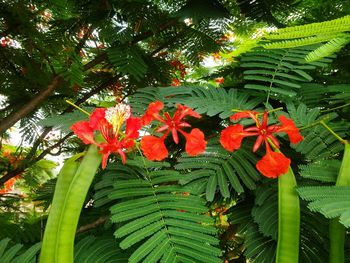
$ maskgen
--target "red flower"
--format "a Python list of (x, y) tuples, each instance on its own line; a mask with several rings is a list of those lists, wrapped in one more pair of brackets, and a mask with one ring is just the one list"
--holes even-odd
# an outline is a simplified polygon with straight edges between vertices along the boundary
[(279, 115), (279, 120), (282, 124), (282, 126), (276, 131), (279, 132), (283, 132), (287, 133), (288, 136), (291, 143), (294, 144), (298, 143), (299, 142), (305, 138), (299, 133), (299, 130), (295, 125), (293, 121), (293, 120), (288, 118), (283, 115), (281, 115), (280, 117)]
[(238, 125), (233, 125), (229, 126), (226, 128), (221, 132), (220, 141), (221, 145), (227, 150), (229, 151), (233, 151), (238, 149), (241, 147), (241, 143), (244, 137), (246, 136), (244, 131), (243, 130), (243, 126), (240, 124), (236, 124)]
[[(121, 157), (123, 164), (126, 160), (125, 151), (133, 147), (135, 143), (134, 141), (139, 135), (138, 131), (141, 127), (141, 120), (138, 118), (130, 117), (131, 113), (131, 110), (129, 106), (124, 104), (119, 104), (114, 107), (106, 109), (107, 108), (97, 108), (90, 116), (89, 121), (81, 121), (74, 124), (71, 128), (76, 135), (86, 144), (93, 144), (99, 147), (102, 158), (102, 168), (105, 169), (109, 155), (113, 153), (118, 153)], [(101, 143), (96, 142), (94, 138), (94, 131), (99, 131), (105, 141)], [(125, 128), (125, 132), (120, 131), (125, 121), (126, 123)]]
[(260, 160), (257, 162), (256, 167), (258, 171), (266, 177), (271, 178), (276, 178), (281, 175), (287, 173), (288, 170), (291, 162), (289, 158), (285, 157), (282, 153), (272, 151), (268, 145), (267, 143), (266, 148), (266, 153), (264, 157)]
[(223, 82), (225, 81), (224, 77), (217, 77), (219, 78), (215, 78), (214, 81), (219, 84), (225, 83)]
[(186, 143), (185, 148), (186, 153), (191, 156), (195, 156), (199, 154), (204, 152), (207, 142), (205, 141), (203, 132), (197, 128), (194, 128), (189, 134), (183, 133), (186, 139)]
[(173, 80), (172, 78), (171, 86), (180, 86), (181, 84), (180, 80), (176, 78), (174, 78)]
[(17, 175), (8, 180), (4, 183), (4, 188), (0, 189), (0, 195), (5, 194), (12, 191), (14, 189), (14, 185), (17, 180), (21, 178), (21, 175)]
[(281, 153), (272, 151), (269, 146), (271, 143), (274, 147), (279, 148), (279, 143), (273, 134), (276, 133), (283, 132), (287, 133), (290, 139), (291, 143), (299, 143), (304, 138), (300, 134), (298, 129), (292, 120), (280, 115), (279, 119), (282, 125), (272, 125), (268, 126), (268, 112), (264, 112), (261, 120), (259, 120), (257, 111), (243, 111), (234, 114), (229, 118), (232, 120), (238, 120), (244, 118), (250, 118), (254, 120), (256, 126), (245, 128), (239, 124), (230, 126), (224, 129), (221, 133), (220, 142), (225, 149), (229, 151), (232, 151), (240, 148), (243, 138), (250, 136), (258, 136), (253, 147), (253, 152), (257, 151), (263, 142), (266, 146), (266, 154), (257, 164), (257, 168), (264, 176), (274, 178), (282, 174), (286, 173), (290, 164), (290, 160)]
[(159, 138), (154, 136), (148, 135), (149, 136), (144, 136), (141, 140), (141, 149), (147, 159), (151, 160), (155, 160), (159, 161), (162, 160), (168, 156), (168, 151), (164, 143), (164, 138)]
[[(179, 141), (178, 132), (185, 136), (186, 140), (186, 145), (185, 149), (188, 154), (193, 156), (198, 154), (204, 151), (206, 145), (206, 141), (204, 139), (204, 134), (198, 129), (192, 130), (189, 134), (183, 131), (183, 128), (190, 127), (192, 126), (183, 120), (186, 116), (191, 116), (196, 118), (200, 118), (201, 116), (190, 108), (186, 106), (182, 105), (177, 105), (177, 110), (172, 117), (168, 112), (164, 112), (162, 117), (159, 114), (159, 110), (163, 108), (163, 103), (157, 101), (151, 103), (148, 108), (144, 116), (142, 117), (143, 123), (149, 123), (153, 120), (157, 120), (163, 125), (156, 130), (156, 131), (163, 134), (159, 141), (155, 141), (156, 137), (152, 136), (154, 141), (159, 146), (161, 141), (163, 146), (164, 144), (164, 139), (171, 133), (173, 140), (177, 145)], [(148, 152), (143, 152), (147, 158), (151, 160), (160, 160), (166, 157), (164, 149), (165, 145), (161, 153), (157, 153), (156, 150), (158, 148), (149, 147), (149, 143), (151, 139), (145, 139), (147, 140), (141, 139), (141, 149), (144, 149)], [(155, 155), (156, 157), (152, 156)]]

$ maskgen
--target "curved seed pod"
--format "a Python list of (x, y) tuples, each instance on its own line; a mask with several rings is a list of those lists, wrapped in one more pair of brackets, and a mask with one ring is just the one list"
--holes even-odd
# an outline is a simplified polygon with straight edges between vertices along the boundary
[(52, 203), (49, 216), (46, 224), (41, 251), (40, 260), (42, 262), (54, 262), (54, 252), (56, 247), (58, 234), (58, 224), (62, 215), (63, 211), (62, 210), (65, 198), (66, 198), (67, 190), (79, 166), (79, 162), (75, 161), (83, 154), (79, 154), (74, 156), (67, 160), (65, 162), (58, 176)]
[(290, 166), (287, 173), (282, 175), (278, 179), (278, 241), (276, 255), (276, 263), (298, 263), (299, 252), (300, 220), (300, 204), (298, 195), (294, 188), (297, 186), (295, 177), (293, 172)]
[(95, 145), (91, 145), (86, 153), (80, 165), (75, 160), (79, 157), (73, 157), (67, 161), (63, 168), (56, 186), (55, 193), (47, 225), (45, 231), (42, 251), (41, 252), (40, 262), (47, 263), (58, 263), (62, 262), (69, 263), (73, 263), (74, 243), (74, 239), (79, 218), (85, 198), (94, 176), (101, 162), (101, 157)]
[[(330, 242), (330, 250), (329, 263), (344, 263), (344, 253), (345, 231), (345, 227), (339, 223), (339, 217), (334, 219), (330, 220), (329, 230)], [(345, 149), (343, 158), (340, 170), (336, 182), (336, 186), (350, 186), (350, 145), (347, 143), (345, 143)]]

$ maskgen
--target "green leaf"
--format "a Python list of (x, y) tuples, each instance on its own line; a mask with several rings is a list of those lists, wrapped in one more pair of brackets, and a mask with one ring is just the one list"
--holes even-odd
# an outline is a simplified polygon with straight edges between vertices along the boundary
[[(164, 167), (156, 169), (152, 167), (150, 171), (142, 170), (138, 170), (140, 173), (139, 179), (125, 178), (117, 177), (112, 189), (109, 194), (110, 199), (115, 203), (110, 208), (112, 221), (120, 223), (114, 234), (116, 238), (121, 238), (120, 247), (125, 249), (133, 247), (133, 252), (128, 262), (157, 262), (157, 260), (165, 260), (168, 262), (181, 262), (182, 254), (176, 249), (184, 246), (183, 241), (189, 236), (191, 244), (197, 248), (201, 248), (205, 253), (209, 255), (210, 261), (218, 261), (221, 254), (221, 250), (215, 247), (219, 244), (216, 234), (212, 218), (206, 215), (208, 209), (205, 205), (206, 202), (199, 196), (190, 192), (188, 188), (179, 185), (175, 182), (180, 179), (179, 172)], [(99, 183), (98, 192), (111, 187), (106, 183)], [(195, 262), (206, 262), (203, 256)], [(110, 182), (109, 178), (102, 177), (102, 181)], [(137, 163), (132, 166), (127, 164), (126, 167), (139, 167)], [(172, 255), (170, 260), (169, 255)]]

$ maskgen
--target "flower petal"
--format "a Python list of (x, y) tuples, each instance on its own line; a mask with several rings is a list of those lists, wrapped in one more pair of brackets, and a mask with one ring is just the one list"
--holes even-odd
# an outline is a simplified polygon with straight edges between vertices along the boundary
[(186, 138), (186, 142), (185, 149), (186, 153), (191, 156), (195, 156), (199, 154), (204, 152), (207, 142), (205, 141), (203, 132), (197, 128), (194, 129), (193, 128), (189, 134), (182, 133), (184, 134)]
[(256, 167), (259, 172), (266, 177), (271, 178), (276, 178), (281, 175), (287, 173), (289, 167), (291, 162), (291, 160), (283, 155), (282, 153), (272, 151), (267, 149), (265, 156), (263, 156), (263, 158), (257, 162)]
[(196, 112), (190, 108), (184, 105), (178, 104), (177, 106), (177, 110), (175, 114), (175, 116), (179, 116), (179, 120), (180, 120), (186, 116), (189, 116), (187, 115), (197, 118), (201, 118), (201, 115)]
[(243, 130), (243, 126), (240, 124), (236, 124), (238, 125), (233, 125), (229, 126), (223, 130), (222, 130), (220, 138), (220, 142), (223, 147), (227, 150), (229, 151), (233, 151), (238, 149), (241, 147), (241, 143), (243, 139), (245, 136)]
[(176, 144), (178, 144), (179, 140), (177, 130), (174, 128), (171, 129), (172, 137), (173, 139)]
[(280, 116), (279, 117), (279, 121), (280, 121), (282, 125), (276, 132), (283, 132), (287, 133), (288, 136), (291, 143), (294, 144), (298, 143), (299, 142), (305, 138), (299, 133), (299, 129), (295, 126), (295, 124), (293, 120), (288, 118), (283, 115), (282, 115)]
[(139, 130), (141, 127), (141, 118), (131, 117), (126, 120), (126, 127), (125, 136), (128, 138), (136, 139), (139, 135)]
[(160, 118), (158, 114), (160, 113), (158, 112), (164, 108), (164, 104), (160, 101), (156, 101), (151, 103), (150, 103), (147, 110), (143, 116), (141, 117), (142, 123), (143, 125), (147, 125), (152, 122), (152, 121), (158, 117)]
[(150, 160), (155, 160), (159, 161), (162, 160), (168, 156), (168, 151), (164, 143), (164, 139), (149, 135), (147, 136), (142, 137), (141, 142), (141, 149), (146, 158)]
[(94, 132), (90, 125), (90, 123), (86, 121), (81, 121), (76, 123), (71, 126), (71, 130), (86, 144), (96, 144), (95, 140), (94, 139)]
[(245, 110), (247, 111), (244, 111), (238, 112), (230, 116), (230, 119), (235, 121), (239, 120), (243, 118), (251, 118), (256, 121), (257, 121), (257, 117), (256, 117), (258, 113), (259, 112), (253, 111)]
[(89, 120), (89, 124), (92, 129), (94, 130), (98, 130), (101, 120), (105, 120), (105, 113), (107, 109), (105, 108), (96, 108), (92, 113), (90, 116)]

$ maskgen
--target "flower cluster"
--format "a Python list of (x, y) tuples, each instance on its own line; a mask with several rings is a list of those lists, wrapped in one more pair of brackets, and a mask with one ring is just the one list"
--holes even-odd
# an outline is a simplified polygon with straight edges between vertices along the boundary
[(158, 137), (151, 135), (144, 136), (141, 141), (141, 149), (148, 160), (162, 160), (168, 156), (168, 151), (164, 143), (165, 138), (171, 133), (175, 143), (178, 144), (179, 140), (178, 133), (180, 133), (185, 137), (186, 141), (185, 150), (188, 155), (194, 156), (204, 152), (207, 142), (205, 141), (203, 132), (196, 128), (192, 129), (189, 134), (182, 130), (184, 128), (192, 126), (183, 120), (187, 116), (198, 118), (202, 117), (197, 113), (188, 107), (181, 105), (177, 105), (177, 110), (172, 117), (168, 112), (164, 112), (161, 117), (159, 113), (164, 107), (163, 103), (159, 101), (149, 103), (148, 109), (141, 119), (143, 124), (147, 125), (154, 120), (158, 121), (163, 125), (156, 130), (156, 131), (164, 134), (160, 137)]
[[(23, 156), (17, 156), (12, 152), (8, 150), (4, 150), (1, 157), (0, 158), (3, 158), (13, 167), (11, 168), (15, 170), (17, 168), (19, 163), (23, 160)], [(14, 190), (14, 186), (15, 182), (19, 179), (21, 179), (22, 173), (20, 173), (5, 182), (3, 187), (4, 188), (0, 189), (0, 195), (1, 195), (5, 194)]]
[[(120, 103), (111, 108), (98, 108), (93, 111), (88, 121), (81, 121), (74, 124), (71, 128), (76, 135), (86, 144), (94, 144), (98, 147), (102, 156), (102, 168), (106, 167), (107, 161), (110, 154), (115, 153), (120, 155), (123, 163), (127, 162), (125, 152), (132, 150), (137, 142), (135, 141), (139, 136), (139, 130), (144, 125), (148, 125), (153, 121), (157, 121), (160, 125), (154, 130), (162, 136), (147, 135), (143, 136), (140, 143), (140, 148), (147, 159), (159, 161), (165, 159), (168, 155), (168, 150), (164, 142), (170, 133), (175, 144), (179, 144), (179, 134), (183, 135), (186, 141), (185, 148), (186, 153), (192, 157), (204, 152), (207, 143), (201, 130), (197, 128), (191, 129), (189, 133), (183, 130), (192, 126), (184, 120), (188, 116), (196, 118), (201, 118), (201, 116), (190, 108), (183, 105), (177, 105), (176, 112), (172, 115), (167, 112), (159, 113), (164, 109), (164, 104), (159, 101), (150, 103), (145, 113), (141, 118), (132, 117), (130, 106)], [(259, 120), (259, 113), (255, 111), (244, 111), (233, 114), (229, 119), (237, 121), (243, 118), (251, 118), (255, 123), (255, 125), (247, 128), (240, 124), (230, 125), (221, 132), (220, 139), (221, 145), (227, 150), (231, 152), (240, 148), (242, 141), (245, 137), (258, 136), (253, 147), (253, 152), (256, 152), (263, 143), (265, 146), (266, 152), (262, 159), (257, 162), (256, 167), (264, 176), (271, 178), (275, 178), (287, 172), (291, 161), (279, 151), (280, 145), (274, 134), (281, 133), (286, 133), (291, 143), (295, 144), (299, 142), (303, 139), (293, 121), (282, 114), (279, 118), (280, 124), (276, 124), (268, 126), (268, 112), (264, 112)], [(103, 138), (102, 142), (95, 140), (95, 132), (99, 132)]]
[[(111, 108), (97, 108), (90, 116), (89, 121), (81, 121), (74, 124), (71, 128), (76, 135), (86, 144), (93, 144), (99, 147), (102, 157), (102, 168), (105, 168), (107, 163), (108, 158), (111, 153), (118, 153), (121, 157), (123, 163), (126, 162), (125, 152), (133, 148), (135, 144), (135, 139), (139, 137), (139, 130), (141, 127), (141, 119), (131, 116), (131, 111), (130, 106), (121, 103)], [(104, 139), (104, 142), (97, 142), (94, 137), (95, 131), (99, 131)], [(122, 130), (125, 122), (125, 131)]]
[(12, 46), (13, 45), (13, 41), (8, 37), (3, 37), (1, 38), (0, 39), (0, 43), (2, 47), (8, 46)]
[(242, 140), (246, 137), (257, 136), (256, 142), (253, 147), (253, 152), (256, 152), (263, 142), (266, 148), (266, 155), (256, 164), (256, 168), (265, 176), (271, 178), (275, 178), (287, 172), (290, 164), (290, 159), (286, 157), (280, 152), (276, 152), (271, 149), (271, 144), (275, 148), (279, 148), (279, 143), (273, 134), (278, 133), (286, 133), (288, 136), (291, 143), (295, 144), (303, 140), (303, 136), (301, 136), (298, 129), (292, 120), (282, 115), (279, 118), (281, 125), (272, 125), (268, 126), (268, 113), (264, 111), (261, 122), (258, 118), (258, 112), (252, 111), (244, 111), (233, 114), (229, 119), (236, 121), (245, 118), (250, 118), (254, 120), (256, 126), (245, 128), (240, 124), (230, 125), (221, 132), (220, 141), (221, 145), (228, 151), (233, 151), (240, 148)]
[(170, 65), (174, 68), (172, 71), (174, 77), (172, 80), (171, 86), (180, 86), (181, 84), (181, 79), (184, 79), (185, 75), (187, 74), (186, 69), (188, 67), (183, 64), (178, 60), (172, 60), (171, 62), (170, 60)]
[(4, 188), (0, 189), (0, 195), (3, 195), (10, 192), (14, 190), (14, 185), (17, 180), (21, 178), (21, 175), (17, 175), (8, 180), (4, 183)]

